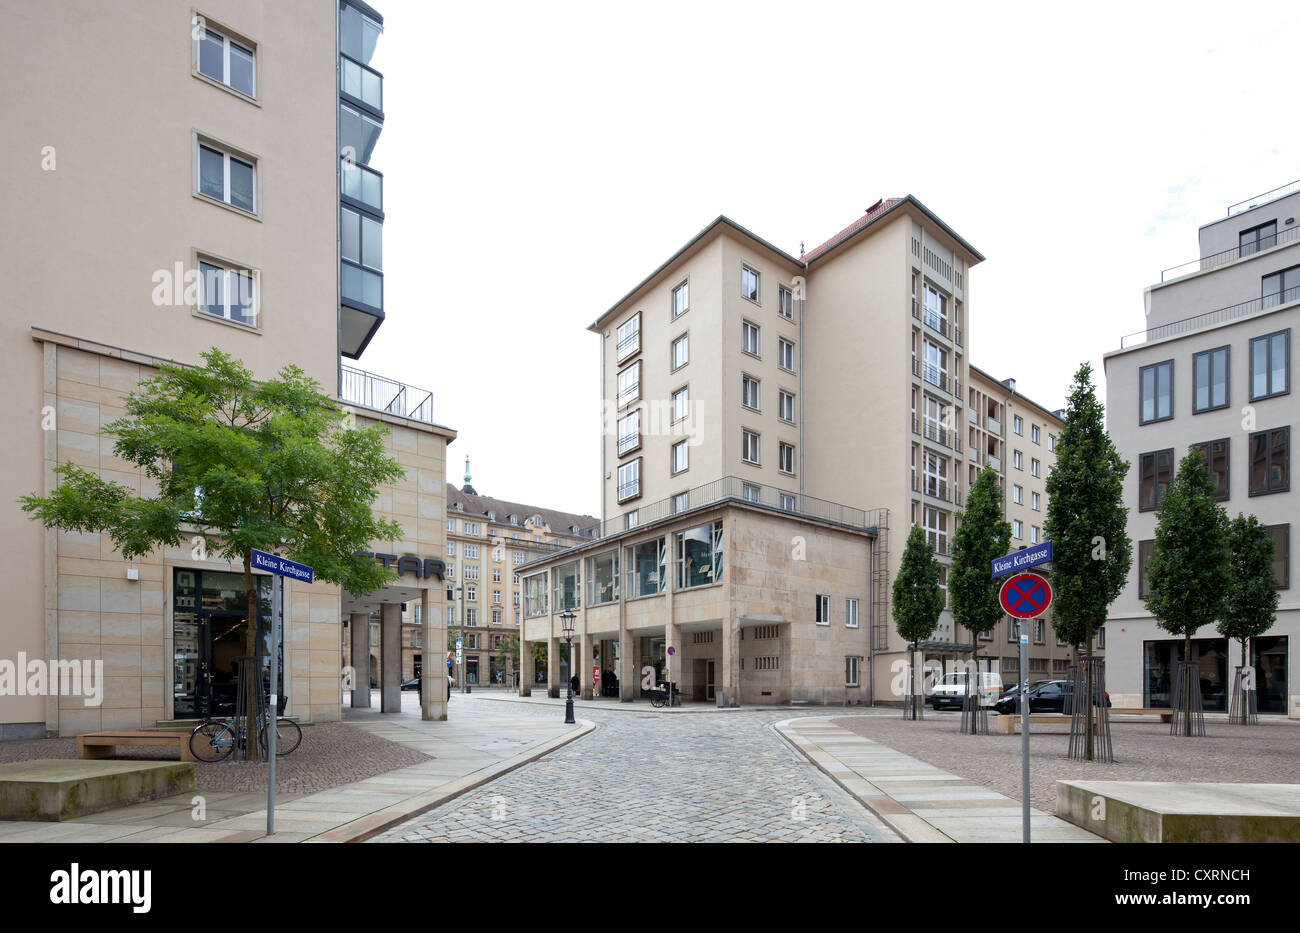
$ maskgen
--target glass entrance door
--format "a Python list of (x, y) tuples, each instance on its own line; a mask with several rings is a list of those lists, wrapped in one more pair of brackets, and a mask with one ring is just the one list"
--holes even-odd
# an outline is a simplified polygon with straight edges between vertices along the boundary
[[(246, 654), (247, 615), (243, 574), (225, 572), (176, 569), (174, 573), (173, 602), (173, 717), (178, 718), (233, 715), (236, 689), (237, 659)], [(265, 655), (270, 655), (270, 579), (258, 575), (260, 650)], [(282, 652), (276, 652), (280, 659), (281, 685), (283, 681)], [(269, 677), (269, 667), (264, 666), (264, 677)]]

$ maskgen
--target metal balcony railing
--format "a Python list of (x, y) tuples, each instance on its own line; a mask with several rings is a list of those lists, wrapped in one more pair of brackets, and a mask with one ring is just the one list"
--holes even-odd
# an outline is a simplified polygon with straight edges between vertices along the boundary
[(1235, 262), (1242, 258), (1255, 255), (1279, 245), (1284, 245), (1300, 240), (1300, 227), (1294, 227), (1275, 233), (1260, 238), (1259, 243), (1252, 242), (1243, 251), (1240, 246), (1209, 255), (1163, 270), (1160, 275), (1162, 283), (1190, 274), (1222, 267)]
[(1294, 192), (1300, 190), (1300, 179), (1293, 182), (1238, 203), (1229, 206), (1228, 211), (1229, 217)]
[(1121, 337), (1121, 350), (1142, 344), (1188, 333), (1227, 322), (1262, 310), (1287, 304), (1300, 299), (1300, 286), (1278, 293), (1274, 293), (1234, 305), (1190, 317)]
[(342, 365), (339, 398), (343, 402), (431, 424), (433, 424), (432, 393), (366, 371)]
[(928, 422), (924, 426), (924, 437), (930, 441), (946, 447), (951, 448), (950, 432), (940, 425)]

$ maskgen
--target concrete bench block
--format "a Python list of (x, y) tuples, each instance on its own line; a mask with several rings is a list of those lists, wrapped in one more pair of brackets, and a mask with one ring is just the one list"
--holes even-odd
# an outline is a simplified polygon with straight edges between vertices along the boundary
[(37, 759), (29, 761), (0, 764), (0, 820), (63, 821), (87, 814), (160, 797), (189, 793), (195, 789), (194, 763), (166, 761), (159, 762), (92, 760)]

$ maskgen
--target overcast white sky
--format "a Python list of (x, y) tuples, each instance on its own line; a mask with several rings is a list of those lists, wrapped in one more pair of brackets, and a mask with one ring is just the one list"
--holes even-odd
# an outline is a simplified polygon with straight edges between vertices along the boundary
[(1300, 178), (1293, 88), (1299, 33), (1296, 4), (1209, 3), (1081, 5), (966, 3), (462, 3), (373, 0), (386, 22), (374, 63), (385, 75), (386, 124), (372, 164), (385, 173), (386, 321), (359, 365), (433, 391), (435, 418), (460, 432), (448, 452), (448, 477), (458, 485), (468, 453), (479, 493), (599, 515), (598, 338), (585, 327), (721, 212), (794, 255), (848, 224), (879, 198), (913, 193), (988, 257), (970, 273), (971, 361), (1050, 408), (1062, 406), (1072, 372), (1085, 359), (1100, 373), (1102, 355), (1143, 324), (1142, 289), (1168, 267), (1197, 257), (1196, 227), (1226, 214), (1227, 205)]

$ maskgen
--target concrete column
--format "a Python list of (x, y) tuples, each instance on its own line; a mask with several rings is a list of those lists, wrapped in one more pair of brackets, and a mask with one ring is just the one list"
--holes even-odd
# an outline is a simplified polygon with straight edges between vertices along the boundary
[(640, 672), (635, 650), (635, 638), (632, 632), (625, 628), (620, 632), (619, 645), (619, 665), (620, 669), (619, 688), (619, 697), (621, 702), (632, 702), (638, 694), (640, 685)]
[(580, 689), (580, 697), (585, 700), (593, 700), (594, 690), (594, 682), (592, 674), (593, 660), (593, 638), (589, 633), (583, 632), (575, 644), (575, 652), (578, 656), (578, 669)]
[(369, 637), (370, 629), (369, 617), (367, 613), (352, 613), (349, 618), (351, 663), (354, 671), (351, 708), (371, 708), (370, 688), (370, 671), (369, 667), (370, 655)]
[(725, 706), (738, 707), (740, 703), (740, 627), (737, 619), (725, 619), (723, 623), (721, 653), (721, 679), (715, 686), (715, 690), (725, 693)]
[(425, 589), (421, 601), (421, 616), (423, 632), (423, 650), (421, 719), (426, 720), (447, 720), (447, 670), (443, 660), (446, 637), (445, 616), (441, 610), (442, 599), (436, 603), (431, 597), (431, 592), (436, 592), (442, 597), (442, 590), (432, 591)]
[(401, 607), (399, 603), (384, 603), (381, 607), (381, 635), (380, 639), (381, 655), (381, 713), (396, 713), (401, 711)]
[(535, 663), (532, 652), (532, 643), (524, 640), (520, 631), (520, 696), (531, 696), (531, 687), (535, 677)]
[(548, 680), (548, 696), (552, 698), (558, 698), (562, 695), (560, 681), (560, 639), (553, 636), (548, 639), (548, 656), (547, 660)]

